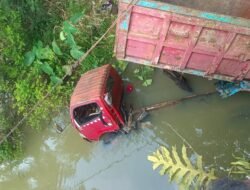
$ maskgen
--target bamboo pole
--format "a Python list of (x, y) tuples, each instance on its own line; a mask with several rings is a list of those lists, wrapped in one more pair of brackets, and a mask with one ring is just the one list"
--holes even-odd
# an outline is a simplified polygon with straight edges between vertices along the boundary
[(166, 107), (172, 106), (180, 103), (184, 101), (200, 97), (211, 95), (217, 93), (213, 91), (214, 92), (209, 92), (205, 93), (192, 95), (182, 98), (175, 100), (170, 100), (159, 103), (144, 107), (134, 111), (133, 114), (137, 114), (142, 112), (143, 111), (149, 112), (155, 110), (160, 109)]

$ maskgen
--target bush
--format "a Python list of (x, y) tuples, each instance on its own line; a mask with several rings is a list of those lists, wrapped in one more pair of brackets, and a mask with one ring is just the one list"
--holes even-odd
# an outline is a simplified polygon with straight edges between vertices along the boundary
[[(21, 15), (17, 11), (13, 10), (7, 12), (0, 8), (0, 22), (1, 26), (0, 31), (0, 111), (0, 139), (2, 139), (11, 129), (15, 124), (19, 117), (17, 113), (13, 108), (13, 95), (15, 80), (18, 77), (21, 70), (22, 66), (21, 66), (25, 43), (23, 39), (24, 32), (22, 29), (21, 19)], [(0, 145), (0, 162), (3, 161), (17, 158), (21, 154), (22, 148), (21, 149), (22, 141), (20, 130), (16, 130), (4, 143)]]
[[(112, 15), (99, 12), (100, 1), (76, 0), (71, 1), (69, 0), (60, 1), (52, 0), (48, 1), (40, 0), (34, 1), (26, 0), (22, 0), (17, 2), (3, 1), (0, 4), (0, 22), (1, 26), (0, 31), (0, 95), (8, 99), (0, 102), (0, 106), (4, 111), (0, 112), (0, 133), (1, 139), (13, 128), (22, 117), (29, 116), (23, 125), (37, 129), (41, 129), (42, 123), (49, 123), (52, 115), (63, 107), (67, 106), (76, 82), (81, 74), (91, 69), (111, 61), (113, 55), (114, 33), (107, 36), (81, 64), (72, 74), (71, 65), (90, 48), (93, 43), (104, 33), (114, 19)], [(0, 161), (8, 160), (17, 158), (20, 154), (22, 150), (22, 131), (19, 127), (0, 147)], [(10, 109), (13, 113), (11, 118), (6, 119)], [(38, 103), (38, 106), (29, 114), (32, 107)], [(66, 76), (65, 80), (61, 81), (62, 76)], [(49, 91), (50, 95), (43, 100)]]

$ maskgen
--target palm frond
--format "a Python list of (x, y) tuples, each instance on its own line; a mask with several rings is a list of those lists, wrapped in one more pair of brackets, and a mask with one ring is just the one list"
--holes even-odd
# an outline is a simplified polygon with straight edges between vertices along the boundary
[(203, 169), (202, 162), (202, 157), (198, 155), (197, 154), (197, 159), (195, 164), (192, 164), (187, 154), (187, 149), (183, 144), (182, 151), (182, 156), (180, 157), (177, 152), (175, 145), (170, 152), (166, 147), (161, 147), (157, 150), (153, 154), (148, 156), (148, 160), (152, 162), (154, 170), (158, 168), (160, 168), (160, 175), (163, 175), (168, 174), (170, 182), (174, 181), (181, 185), (185, 185), (185, 186), (188, 190), (192, 183), (194, 183), (197, 187), (207, 186), (210, 181), (216, 179), (215, 175), (213, 170), (207, 172)]

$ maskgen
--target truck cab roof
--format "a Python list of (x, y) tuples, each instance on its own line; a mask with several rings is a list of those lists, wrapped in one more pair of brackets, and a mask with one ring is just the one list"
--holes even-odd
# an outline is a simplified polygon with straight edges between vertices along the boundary
[(111, 65), (108, 64), (101, 67), (92, 70), (87, 72), (83, 75), (81, 77), (77, 84), (71, 97), (70, 106), (71, 108), (76, 107), (81, 104), (92, 101), (99, 98), (104, 95), (105, 88), (105, 84), (108, 77), (111, 66)]

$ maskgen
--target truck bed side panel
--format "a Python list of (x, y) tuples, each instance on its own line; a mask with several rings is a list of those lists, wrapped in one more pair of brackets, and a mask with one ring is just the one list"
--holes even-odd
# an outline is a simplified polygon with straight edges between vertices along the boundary
[[(135, 5), (119, 20), (117, 27), (117, 35), (115, 51), (118, 59), (126, 60), (141, 64), (148, 64), (156, 67), (197, 75), (217, 79), (230, 81), (237, 80), (250, 80), (250, 28), (244, 26), (236, 25), (225, 22), (221, 22), (217, 20), (211, 20), (193, 16), (189, 16), (172, 12)], [(119, 2), (119, 15), (123, 14), (128, 7), (128, 3)]]

